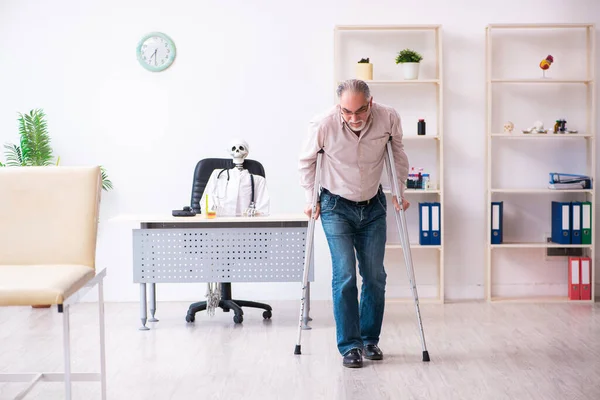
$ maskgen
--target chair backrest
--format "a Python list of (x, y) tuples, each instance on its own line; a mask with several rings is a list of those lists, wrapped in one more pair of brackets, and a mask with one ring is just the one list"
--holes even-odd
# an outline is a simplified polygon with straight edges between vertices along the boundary
[[(230, 158), (207, 158), (199, 161), (196, 166), (194, 172), (190, 207), (198, 213), (200, 212), (200, 201), (205, 188), (214, 169), (230, 169), (234, 167), (233, 160)], [(265, 173), (264, 168), (260, 162), (246, 158), (243, 165), (250, 173), (264, 177), (265, 177)]]
[(0, 167), (0, 265), (29, 265), (72, 264), (83, 265), (95, 268), (96, 245), (101, 185), (101, 174), (99, 166), (89, 167), (73, 167), (41, 166), (39, 167)]

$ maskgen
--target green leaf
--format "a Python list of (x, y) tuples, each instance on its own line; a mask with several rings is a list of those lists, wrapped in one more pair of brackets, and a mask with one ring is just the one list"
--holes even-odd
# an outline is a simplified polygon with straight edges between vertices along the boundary
[(6, 166), (24, 166), (26, 165), (24, 161), (21, 148), (19, 146), (12, 144), (5, 144), (4, 147), (5, 148)]
[(19, 113), (19, 125), (20, 141), (22, 153), (23, 165), (32, 166), (44, 166), (53, 165), (53, 152), (50, 143), (50, 137), (48, 131), (44, 113), (42, 109), (31, 110), (29, 114), (23, 114)]
[(113, 188), (112, 182), (108, 179), (108, 176), (106, 171), (104, 167), (101, 166), (102, 186), (103, 190), (107, 191)]
[(413, 50), (409, 49), (402, 49), (395, 58), (396, 64), (402, 63), (413, 62), (420, 62), (423, 58), (421, 54)]

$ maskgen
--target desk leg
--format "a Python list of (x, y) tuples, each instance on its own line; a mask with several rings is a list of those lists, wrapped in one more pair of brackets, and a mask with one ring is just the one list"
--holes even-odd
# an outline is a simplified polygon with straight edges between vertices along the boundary
[(146, 326), (147, 316), (147, 308), (146, 287), (146, 283), (140, 283), (140, 316), (142, 324), (142, 326), (138, 329), (144, 331), (150, 329)]
[(305, 303), (302, 327), (303, 330), (309, 330), (313, 328), (308, 325), (308, 321), (313, 320), (309, 317), (310, 307), (310, 282), (307, 282), (307, 287)]
[(156, 284), (154, 283), (150, 283), (150, 312), (151, 316), (149, 320), (147, 321), (152, 322), (158, 322), (159, 320), (155, 318), (156, 306)]

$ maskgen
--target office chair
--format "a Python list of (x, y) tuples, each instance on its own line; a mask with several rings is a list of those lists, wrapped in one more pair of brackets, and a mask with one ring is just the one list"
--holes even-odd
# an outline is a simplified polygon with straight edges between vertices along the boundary
[[(199, 161), (196, 166), (194, 172), (190, 206), (196, 213), (200, 213), (200, 201), (205, 188), (214, 169), (234, 168), (233, 160), (230, 158), (226, 159), (222, 158), (208, 158)], [(268, 319), (272, 317), (272, 307), (267, 304), (250, 301), (232, 299), (231, 283), (227, 282), (220, 283), (221, 291), (221, 298), (219, 302), (219, 307), (225, 312), (233, 310), (235, 314), (233, 319), (236, 324), (243, 322), (243, 312), (241, 307), (248, 307), (264, 309), (263, 318)], [(186, 322), (194, 322), (196, 313), (206, 309), (207, 304), (206, 300), (190, 304), (186, 317)], [(265, 177), (265, 172), (261, 163), (257, 161), (245, 158), (243, 166), (251, 173)]]

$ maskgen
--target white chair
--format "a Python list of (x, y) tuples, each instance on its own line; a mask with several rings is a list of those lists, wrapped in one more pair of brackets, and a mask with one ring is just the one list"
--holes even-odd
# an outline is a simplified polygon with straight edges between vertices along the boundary
[[(71, 399), (71, 381), (96, 381), (101, 383), (102, 400), (106, 399), (105, 337), (104, 324), (103, 279), (107, 271), (96, 272), (95, 262), (98, 218), (101, 188), (101, 173), (99, 167), (48, 167), (0, 167), (0, 306), (56, 305), (63, 318), (64, 373), (24, 373), (0, 374), (0, 382), (30, 382), (27, 388), (21, 391), (15, 399), (23, 399), (39, 381), (65, 381), (65, 399)], [(70, 350), (69, 308), (95, 285), (98, 289), (100, 344), (100, 373), (71, 373)], [(35, 365), (36, 360), (30, 360)]]

